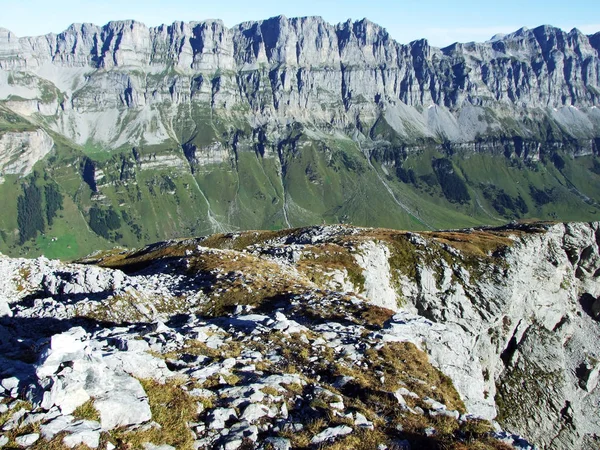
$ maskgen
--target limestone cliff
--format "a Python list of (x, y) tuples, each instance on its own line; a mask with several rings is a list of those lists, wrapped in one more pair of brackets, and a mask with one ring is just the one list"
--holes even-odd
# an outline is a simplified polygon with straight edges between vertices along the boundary
[[(442, 49), (431, 47), (425, 39), (402, 45), (393, 40), (384, 29), (367, 20), (331, 25), (317, 17), (287, 19), (281, 16), (258, 22), (246, 22), (229, 29), (219, 21), (177, 23), (151, 28), (133, 21), (111, 22), (102, 27), (90, 24), (74, 24), (62, 33), (22, 39), (4, 29), (0, 34), (0, 96), (6, 98), (17, 96), (43, 104), (42, 116), (56, 116), (52, 127), (81, 143), (90, 138), (113, 145), (143, 138), (133, 128), (119, 129), (119, 117), (125, 110), (144, 111), (137, 125), (145, 130), (145, 142), (158, 142), (177, 133), (169, 119), (179, 105), (205, 105), (211, 109), (247, 112), (244, 116), (260, 123), (271, 119), (283, 124), (292, 119), (343, 128), (360, 122), (367, 124), (381, 117), (403, 137), (412, 140), (418, 137), (442, 137), (451, 141), (469, 142), (480, 136), (517, 133), (526, 139), (538, 137), (536, 128), (548, 120), (571, 138), (590, 139), (598, 136), (600, 113), (597, 108), (600, 96), (599, 35), (587, 36), (575, 29), (567, 33), (549, 26), (520, 30), (493, 41), (452, 45)], [(171, 111), (166, 117), (156, 112), (159, 104)], [(29, 113), (38, 113), (40, 107), (31, 103)], [(102, 129), (93, 129), (96, 120), (102, 119)], [(149, 122), (154, 118), (161, 122), (151, 129)], [(124, 134), (121, 140), (114, 140), (113, 133)]]

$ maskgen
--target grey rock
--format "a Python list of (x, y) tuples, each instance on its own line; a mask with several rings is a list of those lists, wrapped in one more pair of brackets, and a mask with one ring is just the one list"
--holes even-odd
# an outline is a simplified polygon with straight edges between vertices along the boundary
[(212, 399), (216, 397), (215, 393), (207, 389), (195, 388), (189, 392), (189, 396), (190, 395), (197, 398), (203, 398)]
[(165, 444), (161, 445), (157, 445), (150, 443), (145, 443), (143, 446), (144, 450), (176, 450), (175, 447)]
[(28, 411), (26, 409), (22, 408), (10, 415), (10, 417), (3, 425), (1, 430), (8, 431), (12, 430), (16, 428), (20, 420), (26, 415)]
[(81, 444), (86, 445), (91, 448), (98, 448), (100, 441), (100, 437), (101, 427), (99, 422), (84, 420), (71, 424), (64, 429), (69, 434), (63, 438), (63, 443), (67, 446), (71, 448)]
[(439, 416), (443, 416), (452, 418), (456, 420), (460, 419), (460, 414), (457, 410), (437, 409), (439, 410), (435, 410), (429, 411), (429, 415), (432, 417)]
[(593, 316), (596, 320), (600, 321), (600, 297), (593, 302), (591, 309)]
[(218, 408), (213, 410), (210, 417), (208, 425), (209, 429), (214, 430), (222, 430), (225, 426), (226, 422), (233, 418), (237, 418), (237, 414), (234, 409), (230, 408)]
[[(598, 40), (574, 30), (568, 33), (545, 25), (532, 30), (522, 29), (491, 42), (455, 44), (443, 49), (432, 47), (424, 39), (405, 44), (396, 43), (383, 28), (367, 20), (331, 25), (319, 17), (287, 18), (281, 16), (257, 22), (246, 22), (227, 29), (221, 21), (190, 22), (150, 28), (136, 21), (115, 21), (102, 26), (76, 23), (59, 35), (19, 38), (5, 29), (0, 37), (0, 71), (26, 73), (50, 82), (67, 94), (61, 103), (40, 101), (39, 96), (26, 82), (18, 83), (19, 94), (27, 100), (14, 107), (29, 113), (41, 113), (47, 117), (62, 116), (53, 126), (79, 143), (94, 139), (117, 146), (121, 142), (135, 143), (141, 139), (129, 131), (127, 138), (112, 136), (108, 131), (91, 127), (99, 111), (112, 110), (119, 116), (127, 109), (145, 111), (152, 117), (152, 107), (157, 105), (205, 104), (218, 111), (233, 107), (247, 107), (262, 120), (274, 117), (283, 123), (286, 118), (307, 115), (324, 124), (339, 121), (351, 125), (356, 114), (371, 118), (382, 117), (404, 137), (416, 131), (421, 137), (446, 136), (452, 141), (473, 141), (478, 134), (503, 129), (502, 117), (483, 116), (486, 107), (511, 111), (511, 116), (520, 117), (515, 111), (530, 108), (526, 115), (540, 121), (533, 108), (542, 108), (543, 116), (567, 129), (574, 134), (591, 138), (599, 119), (589, 108), (598, 103)], [(141, 163), (183, 167), (184, 161), (175, 156)], [(197, 155), (196, 161), (225, 159), (222, 148), (206, 149), (211, 155)], [(144, 138), (153, 142), (163, 141), (167, 133), (163, 124)], [(518, 133), (532, 135), (525, 122), (518, 122)], [(0, 88), (0, 98), (6, 98), (16, 87)], [(145, 74), (164, 74), (149, 83)], [(75, 130), (63, 124), (68, 122), (82, 124)], [(262, 67), (273, 75), (265, 80), (261, 73)], [(169, 67), (176, 67), (176, 76), (164, 70)], [(210, 75), (222, 71), (214, 81)]]
[(11, 378), (6, 378), (1, 381), (0, 383), (4, 389), (10, 391), (15, 388), (19, 387), (19, 379), (16, 377), (9, 377)]
[(428, 427), (424, 429), (424, 434), (428, 437), (435, 436), (433, 435), (437, 434), (437, 430), (435, 428), (431, 427)]
[(144, 352), (149, 350), (149, 344), (145, 340), (133, 338), (126, 339), (120, 338), (122, 339), (118, 339), (117, 346), (120, 350), (132, 352)]
[[(0, 138), (0, 180), (0, 184), (3, 184), (5, 174), (10, 174), (24, 176), (29, 175), (32, 171), (34, 165), (48, 155), (54, 145), (54, 141), (44, 130), (38, 129), (38, 130), (26, 132), (12, 132), (4, 133)], [(6, 303), (0, 301), (0, 316), (6, 315), (10, 317), (12, 314), (10, 309)]]
[(423, 402), (428, 405), (430, 409), (436, 411), (441, 410), (445, 410), (446, 406), (443, 404), (432, 399), (428, 397), (427, 397), (423, 399)]
[(149, 405), (145, 397), (138, 397), (127, 390), (120, 390), (115, 392), (109, 397), (95, 400), (94, 405), (100, 414), (102, 427), (103, 430), (110, 430), (120, 426), (124, 426), (143, 423), (151, 419), (152, 417)]
[[(417, 265), (418, 277), (398, 281), (406, 298), (405, 310), (400, 310), (378, 330), (370, 332), (361, 326), (329, 321), (312, 326), (308, 335), (284, 337), (338, 349), (347, 357), (356, 357), (356, 369), (367, 367), (362, 359), (366, 348), (378, 348), (388, 342), (411, 342), (428, 353), (431, 362), (451, 378), (470, 412), (491, 420), (502, 405), (502, 426), (509, 434), (526, 435), (541, 448), (586, 448), (598, 425), (594, 415), (600, 394), (598, 389), (600, 334), (587, 300), (600, 297), (598, 246), (600, 223), (543, 225), (536, 231), (523, 231), (521, 224), (503, 231), (513, 242), (500, 258), (501, 264), (480, 263), (476, 272), (445, 262), (420, 260)], [(270, 360), (275, 352), (270, 349), (264, 354), (246, 349), (237, 358), (183, 358), (170, 362), (174, 370), (168, 371), (162, 360), (128, 344), (142, 333), (146, 342), (162, 342), (164, 351), (182, 349), (188, 330), (201, 340), (208, 341), (210, 334), (216, 347), (229, 344), (232, 338), (259, 341), (273, 324), (286, 321), (291, 327), (296, 319), (290, 309), (272, 321), (258, 317), (241, 321), (257, 325), (243, 327), (230, 318), (214, 320), (192, 318), (170, 327), (156, 321), (156, 326), (127, 325), (87, 330), (76, 327), (50, 337), (27, 341), (40, 357), (33, 365), (8, 359), (0, 352), (2, 399), (21, 391), (34, 407), (33, 411), (19, 410), (20, 401), (0, 408), (16, 412), (5, 425), (10, 430), (22, 424), (40, 423), (42, 437), (53, 436), (74, 424), (70, 412), (91, 397), (100, 412), (103, 431), (120, 426), (143, 425), (151, 419), (147, 397), (140, 383), (131, 376), (144, 374), (160, 381), (174, 375), (223, 375), (261, 360)], [(282, 400), (297, 401), (284, 386), (292, 384), (308, 385), (299, 374), (271, 375), (257, 371), (239, 372), (239, 385), (195, 390), (190, 387), (196, 380), (182, 386), (193, 398), (209, 398), (221, 409), (202, 411), (206, 424), (190, 426), (209, 447), (239, 440), (247, 433), (254, 437), (254, 421), (265, 433), (272, 424), (287, 432), (301, 430), (301, 425), (282, 422), (289, 413)], [(104, 268), (95, 279), (88, 268), (45, 260), (17, 260), (1, 257), (0, 274), (31, 267), (45, 276), (44, 285), (60, 294), (62, 288), (86, 295), (114, 278), (112, 272)], [(40, 305), (14, 302), (15, 317), (50, 317)], [(155, 274), (144, 273), (136, 282), (146, 290), (150, 278), (168, 297), (172, 278), (158, 281), (162, 268)], [(305, 233), (307, 242), (325, 241), (336, 233), (333, 227), (316, 227)], [(458, 414), (432, 399), (424, 398), (430, 416), (442, 415), (457, 418)], [(26, 337), (2, 327), (0, 337), (3, 351)], [(363, 261), (382, 261), (380, 243), (361, 247)], [(337, 404), (341, 399), (317, 385), (304, 390), (325, 395), (327, 404)], [(418, 396), (404, 387), (392, 393), (401, 402)], [(323, 308), (329, 308), (338, 293), (328, 293), (317, 300)], [(423, 414), (422, 408), (405, 409), (406, 413)], [(359, 308), (364, 300), (354, 296), (351, 301)], [(64, 269), (72, 281), (58, 280)], [(355, 426), (369, 425), (357, 415)], [(269, 387), (278, 391), (267, 395), (260, 390)], [(392, 277), (378, 277), (379, 283), (389, 283)], [(134, 286), (133, 276), (120, 281)], [(300, 300), (293, 296), (290, 303), (296, 308)], [(316, 301), (308, 293), (302, 301)], [(494, 398), (503, 398), (501, 405), (495, 405)], [(236, 408), (242, 421), (234, 421)]]
[(242, 446), (243, 442), (243, 440), (238, 438), (234, 438), (232, 439), (228, 439), (222, 447), (223, 450), (236, 450)]
[(269, 408), (263, 405), (257, 404), (249, 404), (244, 410), (240, 418), (241, 420), (245, 420), (249, 422), (249, 423), (253, 423), (268, 415), (269, 413)]
[(290, 450), (291, 448), (291, 442), (289, 439), (277, 437), (269, 437), (265, 439), (265, 444), (269, 444), (273, 449), (274, 450)]
[[(137, 378), (142, 379), (147, 379), (152, 378), (160, 381), (164, 381), (174, 375), (167, 367), (165, 361), (146, 353), (142, 349), (142, 352), (134, 351), (128, 351), (116, 353), (103, 358), (103, 360), (108, 367), (113, 370), (121, 370), (132, 375)], [(129, 342), (144, 342), (142, 341), (129, 340), (127, 345), (130, 346)], [(146, 344), (145, 349), (149, 348)]]
[(374, 429), (374, 425), (373, 422), (369, 421), (363, 414), (357, 412), (356, 414), (355, 412), (355, 418), (354, 422), (356, 426), (363, 428), (366, 428), (372, 430)]
[(40, 436), (38, 433), (32, 433), (30, 434), (24, 435), (16, 437), (15, 440), (16, 444), (21, 447), (27, 447), (32, 445), (39, 440)]
[(249, 440), (253, 442), (256, 442), (258, 438), (258, 430), (257, 426), (253, 425), (246, 420), (240, 420), (229, 429), (228, 437), (232, 439), (237, 439), (237, 438)]
[(55, 435), (61, 432), (67, 428), (73, 421), (75, 417), (68, 415), (62, 415), (57, 417), (49, 422), (40, 426), (40, 432), (43, 437), (47, 440), (51, 440)]
[(54, 335), (51, 339), (50, 347), (41, 356), (41, 363), (37, 369), (37, 373), (40, 377), (53, 375), (58, 369), (63, 362), (65, 362), (84, 359), (85, 353), (85, 345), (84, 340), (86, 336), (85, 330), (79, 326), (61, 334)]
[(337, 437), (343, 436), (351, 433), (353, 429), (345, 425), (341, 425), (336, 427), (328, 428), (316, 435), (311, 439), (311, 444), (320, 444), (327, 441), (335, 439)]

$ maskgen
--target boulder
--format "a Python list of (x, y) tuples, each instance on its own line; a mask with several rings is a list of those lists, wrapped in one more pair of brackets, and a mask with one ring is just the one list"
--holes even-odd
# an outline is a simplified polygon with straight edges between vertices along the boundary
[(69, 434), (63, 438), (63, 443), (68, 447), (72, 448), (78, 445), (83, 444), (94, 449), (99, 447), (101, 427), (98, 422), (86, 420), (82, 420), (69, 425), (62, 431), (66, 431)]
[(209, 419), (208, 427), (212, 430), (220, 430), (225, 428), (226, 422), (233, 418), (237, 418), (237, 414), (234, 409), (230, 408), (216, 408), (212, 413)]
[(245, 409), (240, 418), (241, 420), (245, 420), (249, 422), (249, 423), (253, 423), (266, 416), (269, 414), (269, 408), (264, 405), (258, 404), (249, 404)]
[(351, 427), (345, 425), (341, 425), (336, 427), (328, 428), (316, 435), (312, 438), (311, 443), (316, 445), (335, 439), (335, 438), (349, 434), (353, 431)]
[(40, 436), (40, 434), (36, 433), (30, 433), (32, 434), (28, 434), (16, 437), (15, 440), (16, 444), (21, 447), (28, 447), (32, 445), (39, 440)]

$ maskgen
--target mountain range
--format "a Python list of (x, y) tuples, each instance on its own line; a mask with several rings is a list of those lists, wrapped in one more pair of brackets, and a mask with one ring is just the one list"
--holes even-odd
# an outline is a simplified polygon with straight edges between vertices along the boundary
[(277, 229), (327, 223), (426, 230), (501, 224), (518, 219), (591, 220), (600, 219), (600, 33), (588, 36), (575, 29), (567, 32), (548, 26), (521, 30), (481, 43), (457, 43), (440, 50), (421, 39), (404, 45), (394, 41), (384, 29), (367, 20), (330, 25), (318, 17), (293, 18), (277, 17), (227, 28), (220, 21), (180, 22), (151, 28), (134, 21), (111, 22), (103, 26), (76, 23), (60, 34), (20, 38), (5, 29), (0, 30), (0, 208), (0, 250), (8, 254), (73, 258), (117, 244), (132, 247), (167, 238), (254, 229)]

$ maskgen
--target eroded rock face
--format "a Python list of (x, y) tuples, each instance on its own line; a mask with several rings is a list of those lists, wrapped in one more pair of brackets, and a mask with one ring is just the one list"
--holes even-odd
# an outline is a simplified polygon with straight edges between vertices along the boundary
[[(285, 124), (292, 118), (301, 122), (333, 125), (341, 129), (360, 122), (371, 123), (380, 117), (401, 136), (410, 139), (443, 136), (451, 142), (473, 142), (477, 136), (505, 134), (529, 137), (536, 132), (517, 119), (523, 115), (538, 124), (548, 120), (570, 135), (582, 138), (597, 138), (600, 64), (597, 35), (587, 36), (575, 29), (568, 33), (548, 26), (521, 30), (490, 42), (457, 44), (441, 49), (430, 46), (425, 39), (400, 45), (384, 29), (367, 20), (330, 25), (318, 17), (286, 18), (281, 16), (262, 21), (243, 23), (228, 29), (219, 21), (177, 23), (151, 28), (134, 21), (115, 21), (102, 26), (75, 23), (61, 34), (21, 38), (4, 29), (0, 37), (0, 99), (18, 95), (22, 100), (12, 106), (22, 114), (59, 115), (52, 128), (83, 144), (89, 138), (119, 147), (125, 143), (158, 143), (168, 139), (180, 104), (201, 105), (231, 117), (231, 111), (251, 111), (252, 123), (261, 125), (273, 120)], [(519, 133), (504, 122), (510, 116)], [(121, 128), (121, 123), (127, 116), (127, 128)], [(48, 95), (56, 89), (61, 95)]]
[[(405, 292), (414, 292), (407, 299), (419, 312), (437, 323), (443, 323), (453, 331), (458, 346), (466, 347), (465, 355), (476, 355), (477, 364), (457, 357), (458, 367), (472, 367), (470, 375), (478, 379), (478, 383), (467, 383), (470, 388), (461, 391), (471, 402), (480, 402), (498, 410), (500, 422), (508, 429), (525, 435), (542, 448), (584, 448), (586, 439), (595, 434), (600, 424), (600, 416), (593, 404), (598, 401), (600, 394), (596, 389), (596, 364), (600, 342), (594, 308), (600, 287), (596, 273), (600, 266), (597, 239), (599, 224), (553, 225), (542, 232), (513, 237), (515, 242), (502, 258), (502, 264), (485, 266), (478, 271), (464, 272), (462, 268), (451, 268), (447, 263), (421, 264), (420, 278), (406, 284)], [(435, 338), (423, 337), (435, 361)], [(581, 298), (591, 298), (589, 308)], [(462, 384), (453, 376), (458, 387)], [(481, 369), (481, 376), (473, 375)]]
[(52, 138), (44, 131), (40, 130), (24, 132), (9, 132), (0, 134), (0, 183), (4, 182), (4, 175), (10, 174), (13, 175), (25, 176), (31, 173), (34, 165), (48, 155), (52, 149), (54, 145)]

